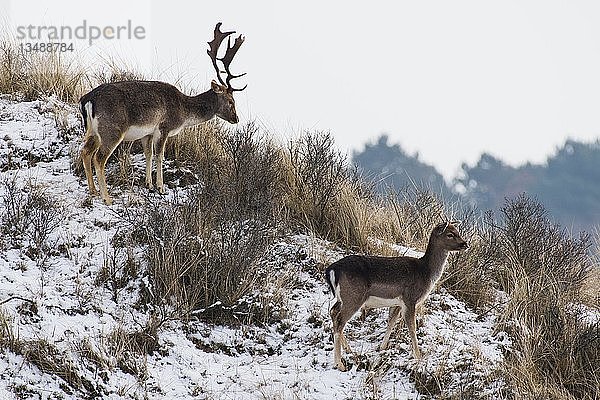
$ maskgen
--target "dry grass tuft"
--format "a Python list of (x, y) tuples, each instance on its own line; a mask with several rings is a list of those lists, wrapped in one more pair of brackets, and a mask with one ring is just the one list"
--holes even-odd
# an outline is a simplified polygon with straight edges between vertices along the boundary
[(26, 100), (34, 100), (41, 96), (56, 96), (63, 101), (73, 103), (78, 101), (80, 96), (93, 85), (86, 70), (74, 59), (67, 59), (59, 52), (36, 52), (26, 53), (21, 51), (17, 43), (9, 39), (5, 39), (0, 42), (0, 92), (20, 95)]
[(61, 387), (66, 393), (71, 394), (76, 391), (88, 397), (94, 397), (99, 395), (97, 386), (80, 374), (74, 361), (63, 351), (59, 349), (53, 344), (44, 339), (28, 340), (21, 340), (15, 337), (10, 326), (5, 324), (6, 320), (0, 315), (0, 342), (1, 348), (10, 350), (16, 354), (22, 355), (25, 360), (40, 369), (42, 372), (57, 376), (63, 380), (68, 386)]

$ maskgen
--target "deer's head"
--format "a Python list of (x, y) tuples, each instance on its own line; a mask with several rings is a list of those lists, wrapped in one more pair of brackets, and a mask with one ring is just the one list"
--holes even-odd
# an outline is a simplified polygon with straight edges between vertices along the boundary
[(460, 223), (460, 221), (447, 222), (438, 224), (433, 230), (432, 235), (439, 244), (445, 249), (451, 251), (458, 251), (463, 250), (468, 248), (468, 244), (460, 235), (458, 231), (457, 227)]
[[(216, 24), (214, 31), (214, 37), (212, 41), (208, 42), (209, 46), (207, 52), (212, 62), (216, 72), (219, 83), (213, 80), (210, 87), (217, 97), (217, 102), (215, 112), (217, 116), (233, 124), (239, 121), (236, 111), (234, 98), (232, 92), (244, 90), (247, 85), (240, 89), (234, 88), (231, 84), (231, 80), (245, 75), (245, 73), (234, 75), (230, 72), (230, 65), (235, 55), (244, 41), (242, 35), (238, 36), (232, 46), (230, 35), (236, 31), (222, 32), (220, 30), (221, 22)], [(227, 48), (224, 56), (219, 59), (217, 55), (218, 49), (225, 38), (227, 38)], [(219, 68), (217, 61), (223, 63), (224, 71)], [(222, 73), (226, 73), (226, 78), (224, 82), (221, 76)]]

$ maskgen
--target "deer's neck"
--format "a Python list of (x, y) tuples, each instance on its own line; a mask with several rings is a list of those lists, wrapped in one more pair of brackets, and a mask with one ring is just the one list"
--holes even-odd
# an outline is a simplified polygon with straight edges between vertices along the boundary
[(195, 96), (186, 96), (188, 115), (188, 119), (192, 125), (209, 120), (215, 116), (216, 111), (217, 95), (212, 89)]
[(448, 257), (449, 252), (445, 249), (437, 246), (434, 240), (430, 239), (425, 253), (421, 259), (424, 267), (430, 275), (432, 281), (437, 281), (440, 277), (442, 273), (443, 269)]

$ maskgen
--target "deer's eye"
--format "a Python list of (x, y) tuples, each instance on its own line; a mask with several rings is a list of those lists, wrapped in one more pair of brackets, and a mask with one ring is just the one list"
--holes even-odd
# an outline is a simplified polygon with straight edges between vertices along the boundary
[(455, 235), (452, 233), (448, 233), (447, 236), (447, 238), (451, 239), (454, 238)]

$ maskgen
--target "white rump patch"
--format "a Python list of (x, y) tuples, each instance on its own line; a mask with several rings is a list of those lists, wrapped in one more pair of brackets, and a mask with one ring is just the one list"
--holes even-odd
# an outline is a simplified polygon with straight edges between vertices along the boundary
[(93, 102), (89, 101), (85, 103), (84, 108), (86, 112), (87, 116), (86, 121), (88, 128), (88, 130), (90, 130), (95, 133), (99, 132), (98, 131), (98, 119), (92, 117), (93, 113), (93, 108), (92, 103)]
[(340, 301), (341, 303), (340, 289), (340, 285), (335, 280), (335, 271), (330, 269), (329, 274), (329, 280), (332, 285), (334, 289), (334, 293), (336, 300)]
[(84, 104), (84, 108), (87, 114), (88, 118), (92, 119), (93, 109), (91, 101), (89, 101)]

